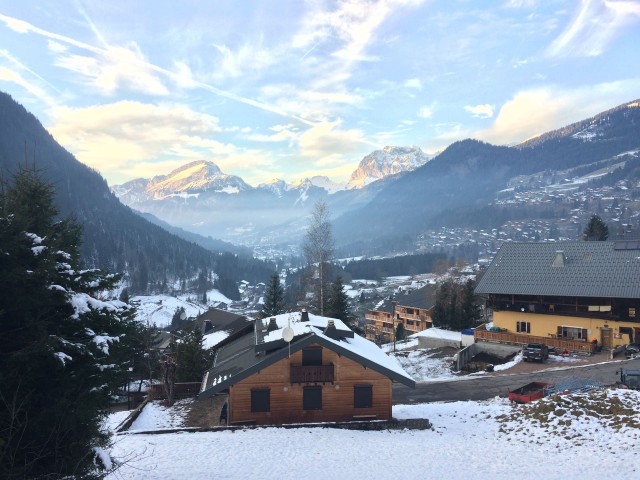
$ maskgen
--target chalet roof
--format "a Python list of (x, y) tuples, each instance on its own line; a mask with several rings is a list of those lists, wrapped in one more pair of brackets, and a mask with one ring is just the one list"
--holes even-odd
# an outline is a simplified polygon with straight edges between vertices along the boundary
[(435, 285), (427, 285), (408, 293), (397, 295), (392, 299), (386, 299), (378, 306), (371, 310), (383, 312), (391, 313), (393, 308), (392, 305), (392, 301), (396, 301), (398, 306), (413, 308), (431, 309), (433, 307), (435, 300)]
[(395, 298), (397, 305), (408, 307), (429, 309), (433, 307), (435, 299), (434, 295), (435, 289), (435, 285), (427, 285), (404, 295), (400, 295)]
[[(414, 387), (415, 383), (394, 358), (387, 355), (372, 342), (356, 335), (340, 320), (308, 314), (308, 321), (303, 321), (301, 313), (297, 312), (277, 316), (255, 321), (253, 332), (242, 336), (220, 348), (215, 358), (213, 367), (205, 373), (199, 397), (206, 398), (222, 391), (234, 384), (312, 344), (320, 345), (361, 364), (407, 386)], [(281, 338), (286, 327), (292, 328), (294, 337), (289, 345)], [(271, 319), (275, 318), (279, 329), (266, 331)], [(333, 321), (335, 328), (327, 330), (329, 321)]]
[(623, 298), (640, 298), (640, 242), (583, 242), (527, 243), (506, 242), (500, 249), (475, 289), (476, 294), (501, 294)]
[[(239, 335), (252, 331), (252, 321), (246, 317), (242, 315), (215, 308), (211, 308), (197, 317), (195, 321), (200, 327), (204, 335), (204, 344), (206, 348), (225, 344), (227, 339), (232, 340)], [(205, 325), (207, 321), (211, 323), (211, 330), (205, 331)]]

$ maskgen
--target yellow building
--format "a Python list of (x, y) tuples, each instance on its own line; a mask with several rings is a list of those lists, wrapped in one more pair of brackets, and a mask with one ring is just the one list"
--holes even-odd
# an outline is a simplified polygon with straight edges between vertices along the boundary
[(549, 345), (560, 346), (562, 340), (572, 344), (609, 349), (625, 344), (640, 343), (640, 241), (528, 243), (504, 243), (476, 287), (476, 294), (485, 296), (487, 308), (493, 310), (493, 332), (486, 332), (484, 340), (516, 339), (515, 343), (526, 343), (527, 337), (536, 337), (535, 341), (546, 341)]

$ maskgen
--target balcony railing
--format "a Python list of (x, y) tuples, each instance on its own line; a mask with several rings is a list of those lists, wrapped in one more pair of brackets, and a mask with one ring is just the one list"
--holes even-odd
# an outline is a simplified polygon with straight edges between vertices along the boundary
[(297, 366), (291, 365), (291, 383), (332, 383), (334, 380), (334, 367), (333, 363), (328, 365), (306, 366)]
[(542, 337), (522, 333), (502, 332), (495, 332), (478, 329), (474, 329), (474, 336), (476, 341), (483, 341), (504, 343), (522, 345), (529, 343), (542, 343), (560, 350), (577, 351), (588, 353), (593, 353), (595, 348), (594, 344), (585, 340), (577, 340), (558, 338), (554, 336)]

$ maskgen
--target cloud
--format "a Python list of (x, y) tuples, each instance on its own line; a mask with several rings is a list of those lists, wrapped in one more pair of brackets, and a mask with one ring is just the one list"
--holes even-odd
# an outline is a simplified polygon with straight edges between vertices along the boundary
[(423, 106), (418, 110), (417, 115), (419, 117), (425, 119), (431, 118), (433, 115), (433, 108), (430, 106)]
[(161, 161), (173, 160), (177, 158), (201, 158), (222, 153), (227, 154), (231, 149), (223, 144), (210, 138), (221, 132), (217, 118), (195, 112), (183, 106), (165, 105), (160, 106), (131, 101), (121, 101), (115, 103), (84, 108), (73, 108), (63, 107), (55, 109), (53, 113), (53, 124), (49, 129), (59, 142), (75, 154), (79, 160), (99, 170), (108, 178), (121, 178), (126, 177), (123, 172), (132, 170), (137, 163), (150, 162), (154, 159)]
[(340, 129), (341, 120), (332, 122), (324, 122), (307, 129), (298, 136), (297, 141), (300, 149), (300, 153), (303, 157), (315, 159), (319, 162), (322, 162), (324, 158), (336, 154), (351, 154), (360, 150), (362, 142), (377, 148), (381, 147), (366, 140), (362, 131), (355, 129)]
[(63, 53), (67, 51), (67, 47), (64, 45), (56, 41), (49, 39), (47, 42), (48, 49), (52, 52), (56, 53), (57, 54)]
[(234, 51), (226, 45), (214, 45), (220, 59), (218, 63), (216, 64), (212, 78), (220, 80), (231, 78), (237, 78), (250, 73), (255, 74), (268, 68), (275, 63), (276, 59), (270, 50), (262, 47), (262, 39), (258, 39), (244, 44)]
[(82, 75), (89, 79), (89, 83), (102, 94), (111, 95), (121, 90), (128, 90), (149, 95), (160, 96), (165, 96), (169, 94), (169, 90), (153, 69), (149, 68), (149, 64), (135, 42), (130, 42), (126, 47), (113, 46), (107, 46), (99, 55), (91, 56), (63, 53), (58, 56), (55, 65)]
[(34, 96), (42, 100), (50, 106), (55, 106), (55, 101), (43, 89), (29, 82), (18, 72), (0, 66), (0, 81), (10, 82), (18, 85)]
[(423, 86), (421, 80), (418, 78), (412, 78), (407, 80), (406, 80), (404, 84), (404, 87), (418, 90), (422, 90)]
[(519, 143), (527, 139), (590, 117), (615, 106), (631, 100), (629, 92), (636, 92), (640, 90), (640, 76), (638, 78), (615, 82), (603, 83), (570, 89), (555, 87), (547, 87), (520, 91), (502, 106), (492, 126), (487, 129), (475, 132), (474, 137), (497, 144), (508, 144)]
[[(26, 22), (0, 14), (0, 20), (10, 28), (21, 33), (27, 33), (31, 32), (56, 41), (95, 54), (95, 57), (77, 55), (65, 57), (60, 61), (70, 69), (84, 72), (100, 84), (108, 88), (119, 82), (136, 87), (140, 86), (143, 80), (135, 75), (135, 70), (122, 74), (113, 71), (112, 67), (118, 63), (118, 58), (137, 62), (135, 67), (143, 70), (142, 76), (148, 79), (152, 72), (160, 74), (173, 80), (179, 85), (187, 84), (225, 98), (285, 117), (296, 120), (304, 124), (312, 125), (312, 122), (296, 114), (281, 110), (275, 106), (233, 93), (203, 82), (194, 80), (190, 72), (183, 63), (177, 71), (171, 71), (148, 62), (144, 58), (135, 44), (133, 51), (124, 47), (115, 47), (101, 48), (74, 39), (66, 36), (47, 31)], [(158, 78), (152, 81), (151, 92), (161, 93), (165, 90)], [(104, 57), (111, 61), (101, 74), (102, 67), (98, 64), (98, 59)], [(132, 65), (126, 64), (127, 68), (131, 69)]]
[(582, 0), (576, 15), (568, 26), (551, 44), (546, 51), (547, 57), (572, 57), (599, 56), (605, 51), (611, 42), (621, 34), (624, 29), (640, 22), (640, 3), (628, 0), (617, 1), (609, 0)]
[(468, 105), (463, 108), (473, 116), (473, 117), (480, 118), (484, 119), (493, 117), (494, 113), (494, 106), (489, 104), (479, 104), (481, 105), (470, 106)]
[(422, 0), (380, 0), (373, 2), (362, 0), (347, 0), (337, 3), (334, 10), (323, 9), (321, 3), (316, 3), (302, 23), (302, 28), (293, 39), (293, 47), (305, 50), (304, 57), (321, 44), (333, 50), (332, 55), (349, 63), (357, 61), (371, 61), (377, 59), (365, 53), (368, 46), (376, 39), (375, 32), (394, 11), (405, 6), (421, 4)]

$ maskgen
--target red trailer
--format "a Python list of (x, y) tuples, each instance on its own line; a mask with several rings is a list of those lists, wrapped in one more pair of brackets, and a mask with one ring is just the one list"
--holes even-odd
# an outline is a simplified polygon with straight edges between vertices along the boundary
[(544, 397), (546, 392), (545, 387), (547, 387), (551, 384), (543, 382), (532, 382), (507, 393), (510, 401), (521, 404), (530, 402)]

